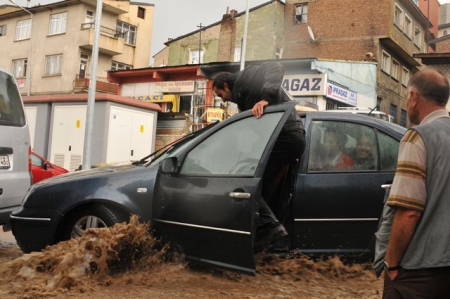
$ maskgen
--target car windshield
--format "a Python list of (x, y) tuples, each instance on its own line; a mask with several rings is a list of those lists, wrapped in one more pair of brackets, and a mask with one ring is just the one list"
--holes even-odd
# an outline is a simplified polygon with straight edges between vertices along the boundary
[(156, 165), (166, 158), (171, 157), (175, 155), (191, 144), (196, 138), (195, 137), (199, 136), (220, 122), (215, 122), (198, 131), (193, 132), (158, 150), (146, 157), (140, 160), (142, 162), (146, 161), (148, 158), (153, 157), (153, 159), (145, 164), (145, 166), (149, 166)]

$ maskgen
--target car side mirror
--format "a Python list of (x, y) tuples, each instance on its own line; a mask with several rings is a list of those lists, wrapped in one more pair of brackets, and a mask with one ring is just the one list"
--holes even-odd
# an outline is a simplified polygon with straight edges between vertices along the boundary
[(43, 168), (44, 170), (48, 170), (49, 164), (48, 164), (44, 162), (43, 164)]
[(171, 157), (164, 159), (161, 163), (161, 169), (162, 173), (167, 174), (175, 174), (177, 170), (178, 166), (178, 159), (175, 157)]

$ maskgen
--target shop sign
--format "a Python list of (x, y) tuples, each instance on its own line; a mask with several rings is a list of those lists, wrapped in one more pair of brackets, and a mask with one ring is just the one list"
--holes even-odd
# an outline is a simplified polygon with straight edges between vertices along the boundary
[(321, 96), (325, 95), (325, 85), (327, 77), (326, 74), (300, 74), (296, 75), (284, 75), (282, 86), (293, 96)]
[(207, 108), (207, 122), (211, 122), (222, 121), (224, 117), (224, 110), (220, 108)]
[(155, 82), (154, 85), (154, 92), (161, 93), (174, 92), (178, 93), (187, 92), (194, 92), (195, 88), (195, 81), (190, 80), (192, 81), (171, 81)]
[(333, 99), (346, 104), (356, 107), (357, 103), (357, 93), (349, 90), (332, 83), (328, 82), (327, 85), (327, 95), (326, 93), (327, 98)]

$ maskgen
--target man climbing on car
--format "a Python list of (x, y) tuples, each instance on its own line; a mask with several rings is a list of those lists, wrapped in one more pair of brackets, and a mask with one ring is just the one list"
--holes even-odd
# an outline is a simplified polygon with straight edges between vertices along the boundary
[[(296, 112), (290, 115), (277, 139), (268, 161), (263, 177), (262, 198), (260, 205), (258, 226), (256, 230), (255, 245), (255, 250), (262, 250), (279, 239), (287, 235), (285, 228), (278, 220), (268, 205), (277, 206), (278, 199), (273, 195), (279, 181), (279, 174), (285, 166), (300, 158), (305, 148), (305, 139), (304, 126)], [(251, 110), (255, 118), (261, 118), (264, 113), (264, 106), (280, 104), (291, 100), (281, 86), (284, 74), (283, 66), (276, 62), (268, 62), (260, 65), (252, 65), (237, 73), (221, 72), (215, 78), (213, 84), (214, 91), (224, 102), (229, 101), (237, 104), (239, 111)]]

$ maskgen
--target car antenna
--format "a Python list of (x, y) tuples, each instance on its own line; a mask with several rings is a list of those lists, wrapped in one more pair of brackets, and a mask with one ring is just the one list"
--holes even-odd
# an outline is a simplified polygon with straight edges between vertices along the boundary
[(370, 116), (371, 113), (378, 107), (380, 106), (376, 105), (375, 107), (371, 109), (369, 113), (366, 115)]

